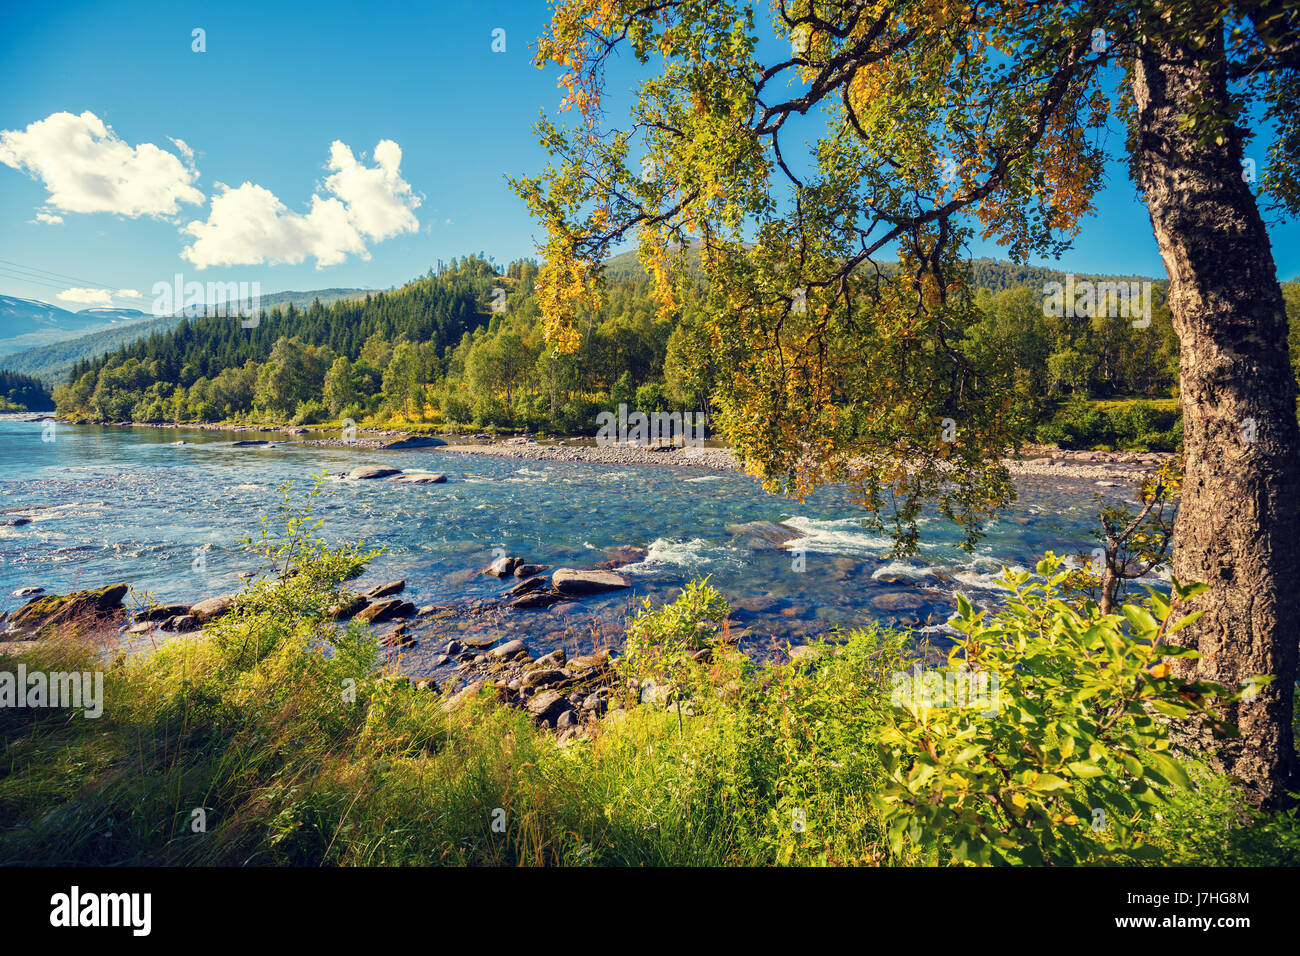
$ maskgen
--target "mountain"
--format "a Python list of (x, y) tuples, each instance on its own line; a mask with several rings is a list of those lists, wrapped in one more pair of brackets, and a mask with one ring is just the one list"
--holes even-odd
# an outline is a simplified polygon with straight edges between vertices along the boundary
[(77, 315), (91, 316), (105, 322), (112, 322), (120, 320), (135, 321), (150, 318), (149, 314), (136, 309), (122, 308), (88, 308), (77, 311)]
[[(90, 312), (100, 314), (112, 313), (122, 316), (112, 325), (102, 318), (97, 329), (54, 339), (7, 355), (0, 340), (0, 367), (32, 376), (52, 385), (63, 381), (74, 365), (85, 360), (94, 359), (153, 334), (165, 332), (177, 325), (184, 316), (178, 315), (155, 317), (129, 309), (89, 309), (79, 313), (67, 313), (74, 317)], [(372, 289), (333, 288), (311, 291), (285, 291), (260, 296), (260, 307), (265, 310), (292, 305), (297, 308), (307, 308), (318, 298), (324, 306), (342, 300), (361, 300), (374, 293)], [(52, 306), (44, 306), (56, 312), (64, 311)], [(127, 321), (132, 314), (137, 318)]]
[(129, 309), (90, 309), (74, 312), (36, 300), (0, 295), (0, 356), (32, 347), (42, 345), (147, 317), (142, 313)]

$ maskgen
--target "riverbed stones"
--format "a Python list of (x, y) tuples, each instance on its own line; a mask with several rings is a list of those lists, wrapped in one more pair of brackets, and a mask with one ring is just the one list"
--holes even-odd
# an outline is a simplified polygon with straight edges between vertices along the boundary
[(872, 597), (872, 606), (880, 610), (893, 611), (920, 609), (926, 602), (917, 595), (905, 592), (889, 592)]
[(517, 578), (531, 578), (544, 572), (549, 569), (549, 566), (540, 564), (519, 564), (514, 568), (513, 573)]
[(556, 591), (566, 595), (580, 595), (627, 588), (631, 586), (631, 580), (624, 575), (609, 570), (580, 570), (561, 568), (552, 573), (552, 584)]
[(46, 590), (42, 587), (34, 586), (20, 588), (13, 592), (13, 597), (28, 598), (42, 594)]
[(623, 545), (602, 549), (606, 559), (596, 563), (595, 568), (605, 570), (613, 570), (626, 565), (637, 563), (645, 559), (648, 553), (645, 548), (629, 545)]

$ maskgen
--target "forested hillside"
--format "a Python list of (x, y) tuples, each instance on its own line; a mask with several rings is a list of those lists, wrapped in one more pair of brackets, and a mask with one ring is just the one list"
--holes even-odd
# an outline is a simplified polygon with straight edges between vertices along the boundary
[(55, 405), (48, 388), (41, 382), (28, 376), (0, 369), (0, 412), (25, 411), (54, 411)]
[[(598, 413), (624, 402), (632, 409), (710, 411), (716, 352), (700, 331), (701, 299), (685, 289), (676, 315), (662, 319), (644, 273), (631, 254), (618, 257), (607, 271), (609, 298), (601, 312), (589, 315), (577, 353), (557, 359), (544, 344), (531, 261), (513, 262), (501, 273), (484, 258), (468, 257), (392, 292), (375, 293), (362, 300), (275, 309), (250, 330), (229, 317), (188, 320), (96, 359), (77, 362), (66, 385), (56, 391), (60, 414), (72, 418), (151, 421), (253, 420), (317, 423), (345, 418), (590, 433)], [(1029, 436), (1072, 445), (1107, 442), (1173, 449), (1180, 437), (1172, 402), (1177, 374), (1177, 345), (1164, 302), (1164, 283), (1154, 283), (1150, 326), (1136, 329), (1132, 317), (1044, 317), (1043, 283), (1063, 279), (1061, 272), (978, 259), (972, 265), (978, 318), (964, 330), (963, 350), (978, 366), (1012, 366), (1016, 380), (1015, 409)], [(1107, 417), (1079, 400), (1137, 397), (1162, 401)], [(1295, 282), (1288, 285), (1290, 307), (1300, 306), (1300, 292)]]
[[(179, 323), (184, 316), (178, 314), (159, 317), (104, 329), (76, 337), (26, 349), (0, 358), (0, 367), (38, 378), (51, 386), (63, 382), (78, 364), (93, 360), (159, 332), (165, 332)], [(260, 297), (261, 307), (271, 310), (291, 304), (299, 308), (309, 307), (316, 299), (327, 305), (341, 299), (363, 299), (371, 292), (362, 289), (332, 288), (305, 292), (287, 291), (267, 294)]]

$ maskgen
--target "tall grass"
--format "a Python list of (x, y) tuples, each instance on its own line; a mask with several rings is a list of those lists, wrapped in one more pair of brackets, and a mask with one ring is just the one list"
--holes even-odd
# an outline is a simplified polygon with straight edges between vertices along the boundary
[[(563, 744), (518, 709), (497, 704), (490, 691), (449, 712), (443, 696), (385, 675), (365, 628), (332, 622), (327, 610), (363, 555), (355, 548), (329, 549), (310, 536), (316, 525), (304, 518), (256, 546), (279, 571), (245, 590), (233, 612), (210, 625), (203, 641), (176, 640), (147, 655), (105, 661), (75, 640), (42, 642), (6, 659), (0, 668), (57, 671), (105, 668), (105, 707), (98, 720), (61, 710), (0, 710), (0, 864), (359, 865), (636, 865), (905, 864), (950, 861), (886, 848), (877, 797), (884, 779), (879, 741), (891, 720), (890, 675), (907, 665), (908, 637), (869, 629), (837, 635), (806, 660), (754, 668), (717, 631), (705, 636), (712, 653), (679, 718), (676, 707), (629, 704)], [(1166, 862), (1280, 862), (1297, 859), (1297, 829), (1291, 817), (1257, 818), (1242, 809), (1234, 791), (1216, 778), (1141, 834)], [(641, 638), (686, 624), (679, 607), (668, 613), (647, 609), (634, 629)]]

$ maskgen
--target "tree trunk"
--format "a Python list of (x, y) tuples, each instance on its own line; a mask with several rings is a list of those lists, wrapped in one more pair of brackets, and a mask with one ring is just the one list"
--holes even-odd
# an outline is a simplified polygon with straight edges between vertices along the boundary
[(1131, 75), (1137, 117), (1133, 134), (1134, 163), (1170, 282), (1168, 302), (1180, 344), (1180, 391), (1185, 430), (1186, 474), (1175, 530), (1173, 572), (1182, 582), (1200, 581), (1211, 586), (1191, 606), (1206, 609), (1203, 617), (1173, 640), (1201, 651), (1200, 661), (1179, 661), (1182, 674), (1237, 687), (1253, 675), (1271, 675), (1276, 679), (1251, 699), (1218, 708), (1241, 732), (1240, 739), (1211, 738), (1204, 727), (1194, 735), (1212, 754), (1211, 764), (1241, 780), (1255, 803), (1277, 807), (1297, 785), (1292, 720), (1300, 622), (1300, 431), (1297, 427), (1295, 386), (1288, 360), (1287, 321), (1268, 236), (1242, 171), (1243, 137), (1235, 126), (1226, 127), (1222, 143), (1203, 143), (1183, 123), (1201, 92), (1222, 115), (1228, 108), (1222, 46), (1198, 51), (1150, 38)]

